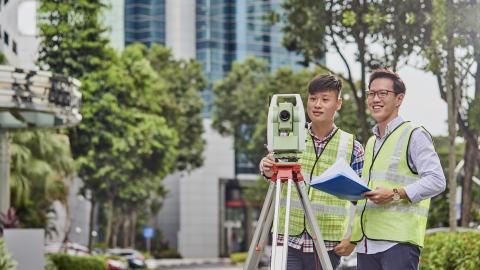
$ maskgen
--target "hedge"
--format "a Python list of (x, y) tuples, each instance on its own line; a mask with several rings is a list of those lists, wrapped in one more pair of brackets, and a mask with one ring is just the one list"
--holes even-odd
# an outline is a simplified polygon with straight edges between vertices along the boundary
[(438, 269), (447, 270), (475, 270), (480, 269), (480, 232), (470, 231), (468, 232), (438, 232), (431, 235), (427, 235), (425, 239), (425, 246), (422, 251), (420, 262), (420, 269), (425, 270), (434, 270)]
[(74, 256), (66, 254), (50, 254), (48, 255), (55, 265), (58, 270), (86, 270), (84, 269), (93, 270), (107, 270), (107, 266), (106, 259), (100, 256)]

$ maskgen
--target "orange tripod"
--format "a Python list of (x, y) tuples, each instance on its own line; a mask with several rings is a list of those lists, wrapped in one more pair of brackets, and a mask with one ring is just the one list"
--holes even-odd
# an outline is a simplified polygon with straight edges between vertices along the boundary
[[(273, 175), (271, 181), (260, 215), (253, 237), (245, 264), (244, 270), (258, 269), (258, 264), (267, 242), (268, 234), (273, 222), (273, 230), (272, 251), (270, 263), (271, 269), (280, 270), (286, 270), (288, 251), (288, 235), (290, 207), (292, 183), (294, 182), (300, 199), (301, 205), (304, 210), (306, 219), (313, 229), (312, 236), (318, 257), (324, 270), (331, 270), (333, 269), (322, 237), (307, 195), (302, 184), (303, 180), (300, 163), (286, 163), (275, 163), (273, 166)], [(284, 238), (282, 247), (277, 245), (281, 186), (282, 182), (287, 184), (287, 193), (284, 230), (283, 234)], [(272, 195), (275, 189), (275, 203)]]

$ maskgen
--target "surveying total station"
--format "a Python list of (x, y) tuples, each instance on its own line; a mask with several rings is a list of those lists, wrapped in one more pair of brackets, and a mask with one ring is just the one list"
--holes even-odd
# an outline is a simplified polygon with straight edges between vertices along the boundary
[[(280, 94), (272, 96), (268, 114), (267, 133), (268, 151), (272, 153), (275, 159), (271, 181), (250, 246), (244, 270), (258, 269), (258, 264), (268, 240), (268, 235), (273, 222), (272, 252), (270, 263), (271, 270), (286, 270), (288, 253), (288, 236), (292, 182), (295, 184), (306, 219), (313, 230), (312, 238), (323, 270), (332, 270), (332, 266), (322, 237), (306, 192), (304, 188), (300, 165), (298, 161), (298, 155), (305, 150), (305, 114), (300, 94)], [(282, 247), (277, 245), (280, 202), (280, 196), (282, 184), (286, 184), (287, 192), (285, 221), (283, 234), (284, 238)], [(275, 200), (273, 195), (275, 189)]]

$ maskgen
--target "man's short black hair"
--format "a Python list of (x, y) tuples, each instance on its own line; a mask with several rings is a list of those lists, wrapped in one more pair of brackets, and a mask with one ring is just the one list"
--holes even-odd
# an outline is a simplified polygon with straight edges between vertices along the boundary
[(398, 74), (387, 68), (381, 68), (374, 70), (370, 76), (368, 87), (369, 89), (371, 84), (375, 79), (382, 78), (387, 78), (392, 80), (393, 82), (393, 89), (396, 94), (403, 94), (406, 92), (406, 88), (404, 83)]
[(323, 75), (318, 75), (309, 82), (308, 86), (308, 90), (309, 94), (314, 94), (318, 92), (335, 91), (338, 97), (340, 96), (342, 87), (342, 81), (333, 75), (331, 74), (321, 74)]

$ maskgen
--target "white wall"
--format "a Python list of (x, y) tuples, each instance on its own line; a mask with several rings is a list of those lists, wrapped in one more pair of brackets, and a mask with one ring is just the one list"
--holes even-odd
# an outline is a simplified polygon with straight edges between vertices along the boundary
[(196, 59), (196, 9), (195, 0), (166, 0), (166, 46), (172, 49), (173, 55), (178, 59)]
[[(35, 61), (38, 55), (38, 49), (40, 41), (38, 37), (38, 33), (36, 17), (36, 8), (38, 5), (37, 1), (33, 0), (9, 0), (6, 5), (1, 0), (0, 18), (1, 34), (2, 38), (0, 42), (0, 49), (6, 57), (9, 64), (16, 67), (31, 69), (35, 67)], [(4, 42), (4, 34), (5, 30), (9, 36), (9, 43), (7, 46)], [(12, 45), (15, 40), (17, 48), (17, 53), (15, 54), (12, 50)]]
[(108, 35), (109, 40), (112, 47), (119, 51), (123, 50), (125, 46), (125, 30), (124, 26), (125, 22), (124, 16), (125, 8), (125, 0), (110, 0), (106, 2), (112, 7), (105, 11), (103, 15), (104, 25), (110, 28)]
[(157, 217), (156, 224), (161, 230), (164, 239), (168, 240), (169, 247), (177, 249), (178, 247), (178, 240), (177, 238), (180, 225), (180, 181), (181, 177), (186, 173), (184, 172), (177, 172), (179, 173), (172, 174), (168, 176), (164, 179), (163, 184), (167, 192), (162, 203), (162, 207)]
[(185, 257), (219, 257), (219, 252), (220, 219), (219, 215), (220, 209), (219, 178), (234, 178), (234, 158), (233, 139), (230, 137), (223, 137), (211, 128), (211, 119), (204, 119), (203, 121), (205, 130), (204, 137), (207, 143), (204, 153), (205, 159), (203, 167), (180, 179), (180, 228), (178, 237), (179, 245), (179, 252)]

